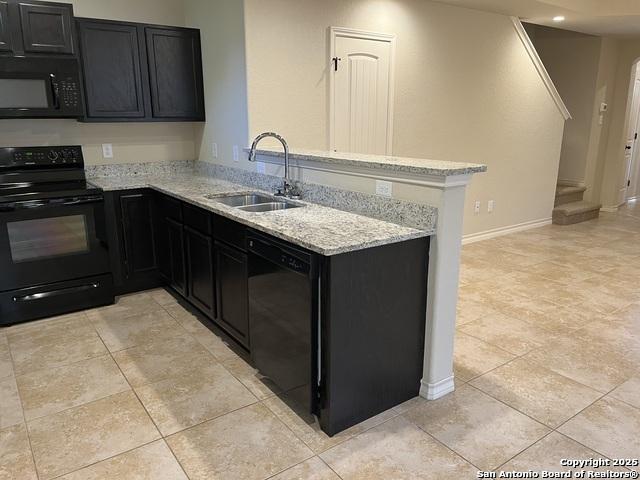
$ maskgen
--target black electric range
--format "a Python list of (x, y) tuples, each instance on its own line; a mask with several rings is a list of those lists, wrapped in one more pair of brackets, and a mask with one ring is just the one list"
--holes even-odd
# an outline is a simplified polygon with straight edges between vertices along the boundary
[(57, 315), (113, 302), (113, 284), (109, 266), (107, 238), (105, 227), (103, 191), (86, 180), (81, 146), (51, 147), (24, 147), (0, 148), (0, 325), (8, 324)]

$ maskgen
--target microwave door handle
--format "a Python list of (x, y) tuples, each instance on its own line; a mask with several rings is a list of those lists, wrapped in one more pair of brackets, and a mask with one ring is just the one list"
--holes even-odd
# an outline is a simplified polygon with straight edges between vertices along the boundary
[(58, 91), (56, 83), (56, 78), (55, 74), (50, 74), (49, 77), (50, 86), (53, 102), (53, 106), (55, 110), (59, 110), (60, 109), (60, 105)]

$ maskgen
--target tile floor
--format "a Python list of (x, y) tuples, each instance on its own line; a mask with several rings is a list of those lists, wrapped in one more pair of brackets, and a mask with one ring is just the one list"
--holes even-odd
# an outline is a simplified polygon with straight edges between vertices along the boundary
[(0, 479), (281, 479), (473, 479), (477, 470), (558, 470), (560, 458), (640, 457), (640, 307), (640, 207), (628, 207), (618, 214), (605, 214), (598, 220), (570, 227), (546, 227), (466, 246), (463, 251), (455, 366), (457, 391), (433, 403), (416, 398), (329, 439), (309, 417), (295, 410), (286, 397), (258, 375), (238, 353), (162, 289), (120, 298), (116, 305), (0, 330)]

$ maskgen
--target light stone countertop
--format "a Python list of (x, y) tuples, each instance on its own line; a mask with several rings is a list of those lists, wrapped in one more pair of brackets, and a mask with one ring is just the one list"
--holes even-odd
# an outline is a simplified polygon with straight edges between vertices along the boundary
[(259, 191), (261, 190), (194, 173), (163, 176), (90, 177), (90, 182), (106, 191), (142, 188), (150, 188), (169, 195), (279, 238), (317, 253), (328, 256), (432, 235), (435, 232), (410, 228), (360, 215), (301, 201), (293, 201), (304, 205), (304, 208), (296, 208), (270, 212), (257, 213), (247, 212), (227, 206), (204, 196), (209, 195), (219, 196)]
[[(482, 164), (456, 162), (404, 157), (360, 154), (313, 150), (293, 149), (289, 153), (289, 159), (313, 161), (337, 165), (353, 166), (404, 173), (409, 173), (436, 176), (445, 176), (467, 175), (487, 171), (487, 166)], [(283, 157), (283, 150), (259, 149), (255, 152), (260, 155)]]

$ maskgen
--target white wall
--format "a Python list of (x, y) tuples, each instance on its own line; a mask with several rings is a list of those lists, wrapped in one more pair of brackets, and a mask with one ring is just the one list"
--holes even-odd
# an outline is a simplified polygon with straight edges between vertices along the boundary
[[(143, 123), (80, 124), (74, 120), (0, 120), (0, 146), (22, 146), (46, 144), (81, 144), (84, 148), (85, 160), (87, 164), (126, 163), (133, 162), (147, 162), (167, 160), (187, 160), (196, 158), (194, 123)], [(185, 20), (183, 1), (176, 0), (71, 0), (65, 3), (73, 3), (75, 16), (123, 20), (182, 26)], [(113, 143), (114, 158), (106, 160), (102, 158), (101, 143)]]
[[(247, 157), (241, 150), (247, 146), (248, 138), (248, 120), (244, 20), (243, 2), (239, 0), (185, 0), (186, 12), (186, 25), (201, 30), (206, 115), (208, 120), (205, 125), (196, 127), (196, 156), (202, 161), (215, 161), (229, 164), (233, 163), (233, 145), (238, 146), (240, 156)], [(218, 159), (212, 157), (212, 145), (215, 141), (218, 147)]]
[[(469, 234), (551, 218), (564, 121), (520, 41), (509, 17), (459, 8), (424, 0), (253, 0), (245, 0), (248, 100), (251, 136), (265, 130), (275, 130), (284, 135), (294, 147), (326, 149), (328, 125), (328, 26), (342, 26), (397, 34), (397, 48), (394, 145), (394, 155), (487, 163), (490, 172), (475, 177), (467, 195), (464, 233)], [(373, 192), (373, 183), (362, 180), (328, 179), (323, 181), (348, 183), (354, 189)], [(474, 200), (483, 201), (483, 214), (473, 215)], [(486, 201), (496, 200), (496, 211), (491, 214), (486, 213)], [(400, 195), (415, 199), (419, 192), (399, 191)]]
[(632, 83), (632, 67), (640, 58), (640, 40), (618, 40), (618, 58), (615, 79), (615, 91), (611, 104), (612, 110), (610, 120), (611, 124), (609, 130), (606, 149), (602, 169), (602, 186), (601, 197), (604, 207), (615, 207), (625, 202), (626, 188), (624, 153), (625, 139), (628, 127), (628, 118), (631, 105), (630, 87)]
[(559, 181), (583, 184), (585, 180), (588, 154), (594, 113), (594, 104), (602, 38), (558, 29), (535, 26), (533, 40), (537, 51), (572, 116), (565, 126), (558, 177)]

